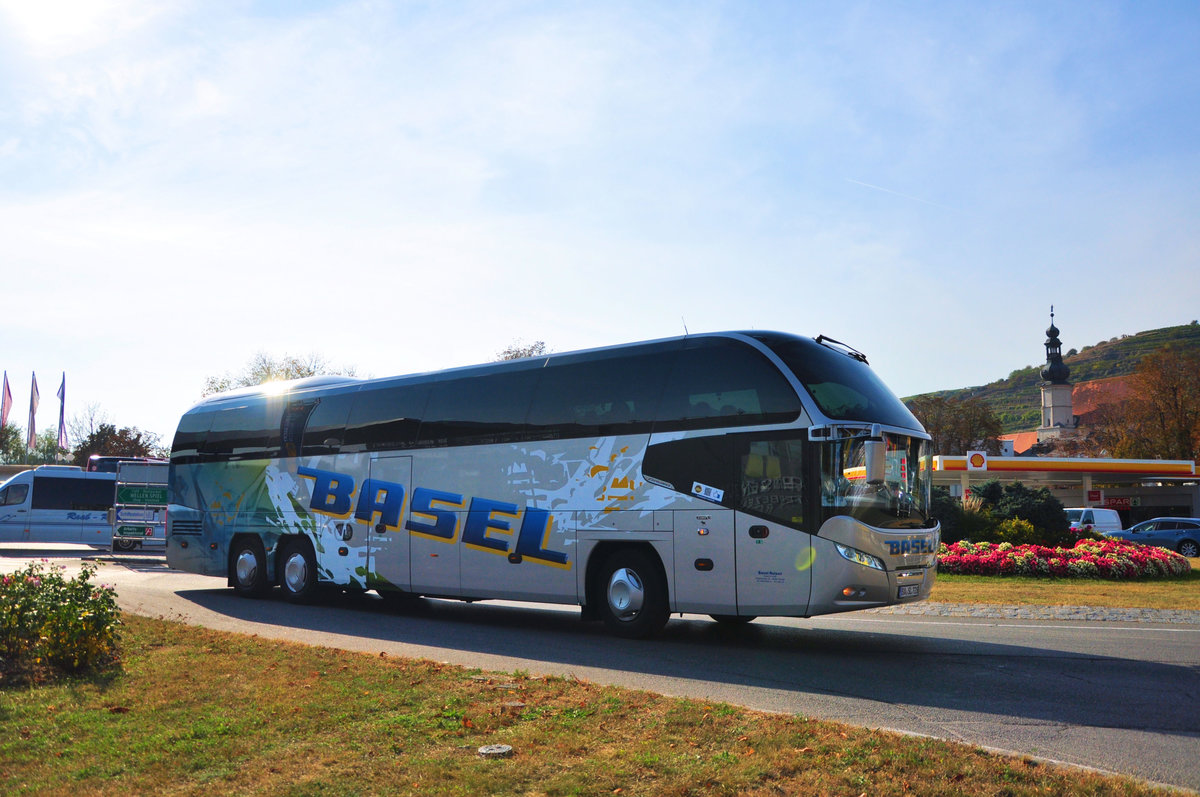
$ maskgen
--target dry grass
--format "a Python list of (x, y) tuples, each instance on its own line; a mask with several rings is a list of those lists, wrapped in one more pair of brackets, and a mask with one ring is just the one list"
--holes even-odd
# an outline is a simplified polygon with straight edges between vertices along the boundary
[[(123, 670), (98, 678), (0, 692), (0, 794), (92, 795), (145, 793), (190, 795), (241, 794), (336, 795), (405, 794), (519, 795), (1038, 794), (1156, 794), (1136, 781), (1050, 767), (1030, 760), (1002, 757), (972, 747), (627, 690), (565, 679), (482, 673), (421, 661), (401, 660), (273, 642), (128, 615)], [(477, 748), (490, 744), (512, 745), (514, 756), (497, 760), (479, 757)]]

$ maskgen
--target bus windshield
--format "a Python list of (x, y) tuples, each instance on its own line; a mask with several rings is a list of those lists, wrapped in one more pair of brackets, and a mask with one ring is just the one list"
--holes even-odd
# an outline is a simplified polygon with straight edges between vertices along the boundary
[(881, 484), (868, 484), (863, 443), (869, 438), (860, 436), (819, 443), (821, 484), (821, 522), (838, 515), (848, 515), (874, 528), (929, 528), (937, 523), (930, 516), (932, 457), (929, 441), (919, 438), (885, 433), (886, 457), (886, 476)]
[(866, 361), (810, 339), (776, 333), (763, 332), (750, 334), (765, 344), (784, 362), (808, 392), (824, 415), (834, 421), (866, 421), (922, 431), (922, 425), (871, 369)]

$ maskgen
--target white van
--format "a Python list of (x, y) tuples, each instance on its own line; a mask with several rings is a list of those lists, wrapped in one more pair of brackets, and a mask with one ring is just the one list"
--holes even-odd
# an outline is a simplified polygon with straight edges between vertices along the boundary
[(1098, 533), (1122, 530), (1123, 524), (1117, 511), (1112, 509), (1087, 507), (1085, 508), (1069, 508), (1065, 509), (1070, 525), (1071, 531), (1094, 531)]
[(40, 466), (17, 474), (0, 485), (0, 542), (31, 542), (81, 543), (109, 547), (113, 530), (108, 522), (108, 512), (114, 501), (115, 473), (88, 473), (76, 466)]

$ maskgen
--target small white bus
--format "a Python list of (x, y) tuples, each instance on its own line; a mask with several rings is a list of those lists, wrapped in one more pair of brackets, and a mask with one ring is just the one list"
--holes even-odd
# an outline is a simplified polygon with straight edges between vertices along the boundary
[(114, 473), (85, 473), (80, 467), (45, 465), (15, 474), (0, 486), (0, 542), (57, 543), (78, 543), (109, 547), (113, 531), (108, 521), (108, 511), (114, 504)]

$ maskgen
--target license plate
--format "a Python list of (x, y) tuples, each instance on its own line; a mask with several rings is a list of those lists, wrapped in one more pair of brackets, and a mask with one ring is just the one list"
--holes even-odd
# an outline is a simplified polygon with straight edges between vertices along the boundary
[(905, 598), (918, 596), (920, 591), (920, 584), (911, 584), (909, 585), (900, 585), (898, 591), (898, 598), (902, 599)]

